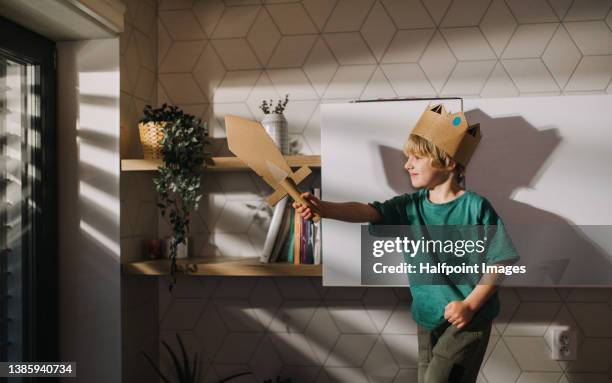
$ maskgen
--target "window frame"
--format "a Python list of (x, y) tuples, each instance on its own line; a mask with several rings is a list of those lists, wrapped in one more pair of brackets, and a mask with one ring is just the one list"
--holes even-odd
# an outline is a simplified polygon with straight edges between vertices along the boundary
[(31, 223), (31, 234), (23, 247), (22, 261), (23, 281), (23, 319), (24, 361), (57, 361), (59, 355), (58, 284), (57, 231), (57, 218), (56, 122), (56, 51), (54, 42), (38, 34), (0, 17), (0, 53), (17, 62), (35, 66), (35, 90), (40, 89), (40, 116), (32, 116), (31, 123), (32, 130), (40, 132), (41, 149), (31, 151), (29, 161), (40, 170), (40, 181), (29, 177), (32, 188), (31, 200), (41, 209), (23, 209), (24, 222)]

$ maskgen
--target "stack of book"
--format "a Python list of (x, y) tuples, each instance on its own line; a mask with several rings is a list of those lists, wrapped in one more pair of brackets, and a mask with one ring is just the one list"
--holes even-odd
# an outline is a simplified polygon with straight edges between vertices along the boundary
[[(321, 264), (321, 221), (316, 223), (311, 220), (304, 219), (292, 206), (292, 197), (286, 196), (275, 205), (274, 211), (260, 260), (262, 263), (283, 262), (298, 264)], [(310, 189), (310, 193), (320, 198), (320, 188)]]

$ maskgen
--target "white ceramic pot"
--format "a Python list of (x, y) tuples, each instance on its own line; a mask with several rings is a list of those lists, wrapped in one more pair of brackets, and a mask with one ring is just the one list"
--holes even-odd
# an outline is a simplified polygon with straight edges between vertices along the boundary
[[(187, 237), (185, 240), (186, 244), (182, 243), (178, 245), (177, 250), (176, 259), (188, 258), (188, 247), (189, 241)], [(170, 258), (170, 250), (172, 242), (172, 237), (167, 237), (165, 240), (165, 254), (167, 258)]]
[(288, 126), (287, 121), (284, 115), (275, 113), (270, 113), (265, 115), (262, 121), (262, 125), (270, 136), (274, 142), (279, 148), (282, 154), (289, 155), (289, 141)]

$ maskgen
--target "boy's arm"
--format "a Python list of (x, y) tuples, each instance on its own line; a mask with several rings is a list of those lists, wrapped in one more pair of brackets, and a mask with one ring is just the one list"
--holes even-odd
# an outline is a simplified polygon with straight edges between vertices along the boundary
[(444, 316), (451, 324), (461, 328), (468, 324), (471, 320), (473, 316), (480, 308), (493, 294), (497, 288), (497, 285), (477, 285), (467, 297), (462, 301), (455, 301), (449, 302), (445, 308)]
[[(454, 325), (460, 328), (464, 327), (471, 320), (473, 316), (494, 293), (497, 289), (503, 279), (503, 275), (494, 273), (486, 273), (481, 278), (479, 283), (463, 301), (451, 301), (445, 308), (445, 318)], [(498, 265), (506, 265), (506, 262), (499, 262)]]
[[(303, 198), (310, 202), (316, 212), (323, 218), (327, 218), (350, 222), (377, 222), (382, 218), (377, 210), (370, 205), (358, 202), (345, 202), (339, 203), (320, 200), (309, 192), (302, 193)], [(297, 212), (307, 219), (312, 218), (313, 212), (310, 208), (297, 202), (293, 202), (293, 206)]]
[(463, 301), (473, 313), (479, 310), (482, 305), (491, 297), (496, 290), (498, 286), (493, 284), (478, 284), (472, 291)]
[[(493, 294), (504, 278), (503, 274), (491, 273), (485, 273), (481, 278), (478, 285), (473, 290), (464, 300), (464, 301), (473, 312), (476, 312), (489, 298)], [(496, 265), (505, 266), (511, 263), (502, 261), (496, 263)]]
[(357, 202), (348, 202), (340, 203), (324, 201), (320, 201), (324, 207), (325, 214), (323, 217), (350, 222), (376, 222), (381, 219), (379, 212), (374, 208), (368, 204)]
[(446, 305), (444, 313), (444, 318), (453, 325), (459, 328), (462, 328), (470, 322), (473, 316), (478, 310), (493, 294), (497, 288), (497, 285), (478, 284), (464, 300), (452, 301)]
[[(447, 320), (458, 327), (462, 327), (469, 322), (474, 314), (494, 293), (504, 278), (504, 274), (487, 273), (482, 276), (478, 284), (466, 298), (462, 301), (455, 301), (451, 302), (446, 306), (444, 315)], [(519, 258), (514, 247), (507, 234), (502, 221), (488, 200), (483, 199), (483, 205), (481, 209), (481, 213), (480, 222), (485, 225), (496, 228), (488, 249), (485, 263), (506, 266), (515, 263)]]

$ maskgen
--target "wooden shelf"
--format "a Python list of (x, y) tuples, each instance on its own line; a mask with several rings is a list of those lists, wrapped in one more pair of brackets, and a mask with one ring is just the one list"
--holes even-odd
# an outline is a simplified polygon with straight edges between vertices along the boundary
[[(177, 265), (180, 273), (197, 276), (215, 275), (232, 276), (322, 276), (322, 266), (306, 264), (300, 265), (296, 265), (288, 263), (260, 263), (258, 257), (235, 257), (219, 256), (217, 257), (204, 257), (181, 259), (177, 260)], [(154, 260), (128, 263), (122, 264), (122, 272), (126, 274), (158, 276), (170, 274), (170, 261), (166, 259)]]
[[(237, 157), (212, 157), (205, 167), (205, 171), (241, 171), (250, 169), (246, 164)], [(157, 171), (158, 167), (163, 165), (163, 161), (159, 160), (131, 159), (121, 159), (121, 171)], [(303, 166), (307, 166), (311, 168), (321, 168), (321, 157), (318, 155), (296, 155), (294, 156), (284, 156), (289, 166), (295, 168)]]
[[(288, 263), (259, 263), (259, 257), (235, 257), (219, 256), (217, 257), (197, 257), (177, 260), (177, 265), (180, 273), (198, 276), (214, 275), (223, 276), (322, 276), (322, 265), (296, 265)], [(166, 259), (153, 260), (125, 263), (121, 265), (122, 273), (126, 274), (158, 276), (170, 274), (170, 261)], [(244, 171), (251, 169), (237, 157), (212, 157), (204, 167), (204, 171)], [(131, 159), (121, 159), (121, 172), (156, 171), (158, 167), (163, 165), (163, 161), (159, 160)], [(304, 166), (315, 168), (321, 168), (321, 157), (317, 155), (296, 155), (294, 156), (285, 156), (288, 165), (293, 168)]]

